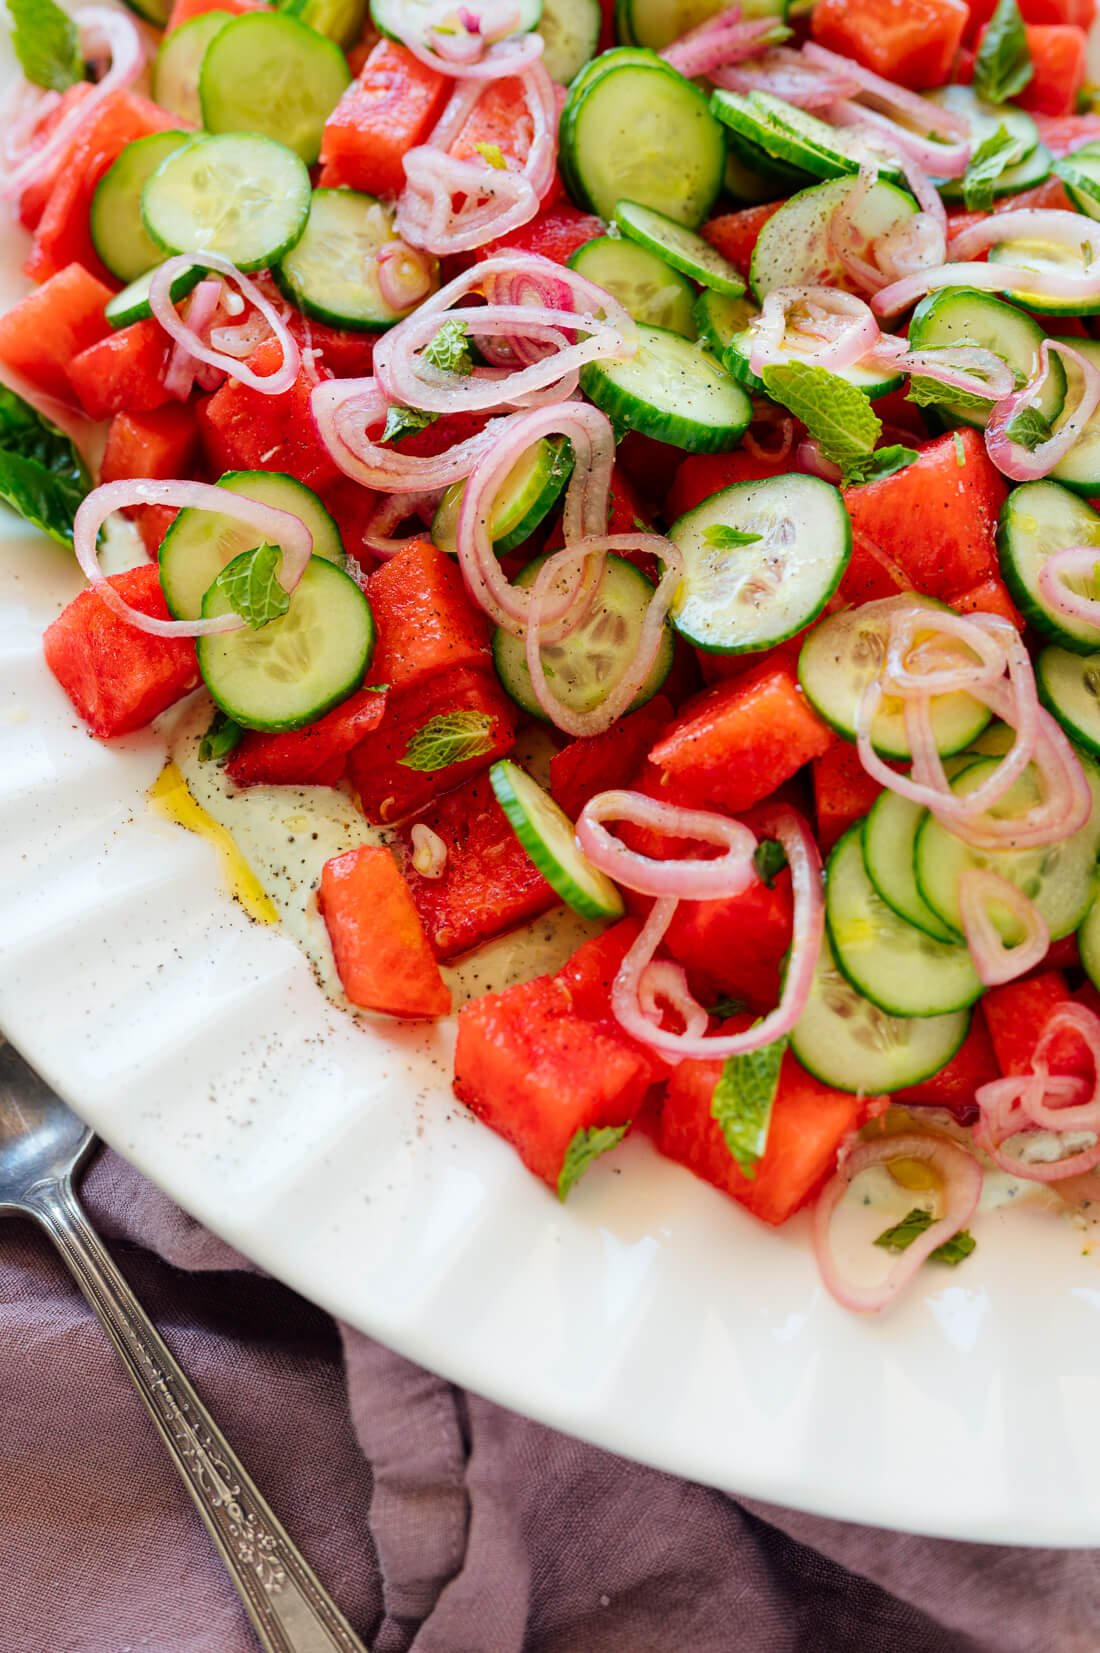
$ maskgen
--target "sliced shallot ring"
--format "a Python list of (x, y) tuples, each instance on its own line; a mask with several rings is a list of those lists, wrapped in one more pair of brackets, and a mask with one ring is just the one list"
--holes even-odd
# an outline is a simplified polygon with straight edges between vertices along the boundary
[[(966, 1227), (977, 1208), (983, 1180), (981, 1166), (972, 1154), (950, 1139), (929, 1133), (907, 1132), (855, 1143), (819, 1196), (813, 1214), (814, 1248), (823, 1282), (832, 1296), (844, 1307), (862, 1313), (877, 1313), (894, 1301), (934, 1251)], [(865, 1170), (900, 1160), (914, 1160), (937, 1171), (942, 1179), (943, 1213), (907, 1246), (876, 1285), (862, 1285), (845, 1277), (834, 1251), (831, 1236), (832, 1217), (853, 1180)]]
[(625, 1030), (669, 1060), (720, 1058), (752, 1052), (787, 1035), (798, 1021), (808, 1000), (824, 931), (824, 906), (820, 852), (805, 820), (786, 805), (777, 805), (760, 812), (760, 832), (781, 842), (791, 870), (794, 899), (793, 937), (780, 1001), (774, 1010), (739, 1034), (692, 1037), (655, 1027), (642, 1013), (637, 996), (640, 978), (664, 937), (678, 904), (676, 897), (658, 896), (640, 933), (623, 960), (612, 989), (612, 1010)]
[(1091, 1130), (1100, 1133), (1100, 1019), (1087, 1006), (1070, 1001), (1056, 1006), (1047, 1018), (1032, 1057), (1032, 1068), (1044, 1074), (1049, 1051), (1060, 1032), (1068, 1030), (1076, 1033), (1088, 1048), (1094, 1070), (1091, 1090), (1085, 1097), (1057, 1107), (1047, 1105), (1052, 1079), (1048, 1079), (1034, 1094), (1021, 1096), (1021, 1106), (1036, 1126), (1056, 1131)]
[[(1033, 903), (1018, 887), (990, 868), (968, 867), (959, 876), (958, 899), (964, 935), (980, 981), (988, 988), (1016, 979), (1040, 963), (1049, 949), (1050, 935), (1046, 922)], [(1007, 948), (989, 913), (993, 905), (1007, 909), (1022, 927), (1024, 934), (1020, 944)]]
[[(220, 369), (246, 387), (268, 395), (281, 395), (294, 384), (301, 364), (299, 348), (282, 316), (259, 288), (229, 260), (213, 252), (203, 251), (193, 254), (174, 255), (157, 267), (150, 286), (149, 303), (153, 316), (168, 334), (198, 360)], [(176, 277), (196, 267), (213, 270), (236, 284), (242, 294), (261, 314), (281, 346), (283, 359), (278, 369), (269, 375), (258, 375), (246, 364), (211, 348), (183, 321), (170, 297), (171, 287)]]
[[(1095, 296), (1076, 289), (1067, 292), (1062, 278), (1046, 273), (998, 264), (975, 262), (948, 263), (927, 268), (881, 288), (872, 296), (870, 303), (876, 315), (884, 318), (898, 315), (929, 292), (958, 286), (976, 290), (995, 292), (1018, 290), (1048, 296), (1068, 298)], [(1095, 291), (1100, 295), (1100, 282)]]
[[(752, 858), (758, 844), (757, 836), (742, 823), (715, 812), (682, 808), (631, 790), (617, 789), (596, 794), (583, 807), (575, 828), (578, 845), (590, 861), (616, 883), (642, 894), (700, 900), (734, 897), (758, 879)], [(725, 852), (713, 859), (658, 860), (631, 849), (607, 830), (607, 821), (616, 821), (711, 845)]]
[(650, 960), (639, 981), (639, 1002), (642, 1012), (658, 1026), (661, 1022), (659, 1000), (681, 1017), (685, 1034), (696, 1038), (705, 1033), (709, 1020), (708, 1013), (691, 992), (683, 967), (670, 960)]
[(967, 138), (970, 126), (964, 117), (947, 108), (932, 104), (915, 92), (883, 77), (856, 61), (840, 55), (809, 40), (801, 50), (806, 62), (826, 70), (846, 76), (859, 84), (862, 97), (875, 100), (870, 107), (880, 105), (903, 114), (933, 131), (939, 130), (947, 138)]
[(491, 453), (520, 415), (490, 421), (483, 430), (436, 456), (421, 457), (382, 446), (368, 437), (366, 431), (382, 426), (390, 403), (373, 377), (351, 380), (322, 380), (311, 391), (311, 410), (323, 443), (335, 464), (349, 477), (374, 490), (389, 493), (418, 494), (442, 489), (469, 476), (480, 460)]
[(1061, 616), (1100, 629), (1100, 598), (1090, 598), (1071, 590), (1065, 583), (1067, 578), (1082, 578), (1095, 582), (1097, 568), (1100, 563), (1100, 547), (1080, 546), (1069, 546), (1052, 553), (1041, 565), (1037, 581), (1040, 593), (1051, 608)]
[(313, 536), (307, 525), (296, 515), (211, 484), (176, 480), (122, 480), (100, 486), (85, 497), (75, 515), (72, 540), (79, 566), (110, 609), (133, 626), (152, 635), (167, 637), (192, 637), (239, 631), (246, 622), (236, 613), (191, 620), (163, 620), (132, 608), (108, 581), (98, 561), (97, 541), (100, 529), (114, 512), (136, 505), (157, 505), (204, 510), (230, 517), (256, 530), (258, 541), (276, 545), (283, 551), (278, 581), (288, 593), (294, 592), (312, 554)]
[[(749, 366), (758, 377), (764, 366), (789, 360), (790, 344), (785, 342), (792, 331), (799, 335), (798, 360), (838, 372), (855, 365), (872, 352), (881, 340), (880, 329), (872, 311), (863, 299), (835, 288), (805, 285), (774, 288), (766, 297), (760, 313), (749, 326), (752, 343)], [(798, 305), (809, 311), (806, 320), (831, 324), (820, 334), (822, 342), (811, 349), (802, 348), (802, 341), (820, 336), (790, 313)], [(813, 314), (814, 309), (825, 313), (819, 318)], [(834, 331), (831, 325), (834, 317), (838, 325)]]
[(777, 38), (785, 38), (788, 31), (772, 16), (741, 21), (741, 5), (733, 5), (682, 36), (661, 51), (660, 56), (687, 79), (709, 75), (716, 69), (723, 68), (753, 56), (777, 37), (777, 27), (784, 30)]
[[(985, 431), (985, 445), (990, 458), (1002, 473), (1017, 482), (1035, 481), (1047, 475), (1072, 449), (1100, 405), (1100, 370), (1078, 350), (1061, 341), (1044, 338), (1040, 345), (1036, 368), (1025, 384), (1000, 399), (990, 414)], [(1052, 352), (1074, 364), (1081, 375), (1080, 391), (1073, 409), (1059, 416), (1058, 423), (1050, 436), (1031, 449), (1016, 441), (1008, 434), (1012, 422), (1024, 410), (1030, 408), (1049, 376)]]

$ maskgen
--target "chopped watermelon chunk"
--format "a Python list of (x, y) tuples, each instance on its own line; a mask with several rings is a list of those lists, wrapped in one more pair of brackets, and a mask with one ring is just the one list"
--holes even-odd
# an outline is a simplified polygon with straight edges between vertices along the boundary
[(976, 1111), (975, 1092), (981, 1086), (1000, 1077), (1000, 1072), (987, 1028), (981, 1016), (976, 1014), (972, 1019), (967, 1037), (952, 1060), (935, 1075), (913, 1086), (894, 1093), (891, 1100), (899, 1106), (914, 1105), (938, 1106), (948, 1109), (964, 1122), (973, 1119)]
[(848, 828), (871, 808), (881, 790), (881, 786), (867, 774), (860, 761), (855, 746), (844, 742), (840, 742), (812, 762), (815, 808), (819, 842), (824, 853), (830, 850)]
[(998, 575), (991, 574), (964, 593), (953, 595), (949, 605), (961, 614), (978, 613), (989, 613), (1001, 616), (1022, 631), (1024, 627), (1024, 622), (1012, 601), (1007, 589)]
[(811, 23), (813, 38), (821, 45), (850, 58), (879, 75), (916, 91), (939, 86), (948, 80), (970, 16), (965, 0), (816, 0)]
[(770, 795), (805, 764), (827, 751), (837, 738), (806, 702), (791, 665), (766, 659), (737, 678), (715, 686), (690, 701), (650, 755), (653, 762), (676, 781), (684, 782), (702, 800), (735, 813)]
[(362, 845), (324, 863), (319, 898), (340, 979), (349, 1000), (360, 1008), (404, 1017), (435, 1018), (450, 1013), (451, 996), (423, 932), (409, 889), (388, 849)]
[[(983, 997), (981, 1005), (1001, 1074), (1023, 1074), (1030, 1070), (1032, 1056), (1046, 1022), (1053, 1010), (1071, 1001), (1071, 995), (1061, 970), (1049, 969), (1021, 980), (990, 989)], [(1077, 1033), (1067, 1030), (1059, 1034), (1049, 1055), (1050, 1073), (1092, 1076), (1093, 1065), (1085, 1043)]]
[(707, 989), (715, 1001), (721, 994), (742, 1001), (761, 1013), (774, 1007), (779, 998), (781, 967), (791, 942), (793, 915), (790, 875), (783, 871), (770, 887), (759, 879), (737, 896), (710, 900), (680, 901), (665, 937), (665, 948), (686, 969), (697, 987)]
[(747, 280), (756, 242), (765, 224), (784, 203), (780, 200), (713, 217), (702, 228), (701, 235), (735, 266)]
[(538, 871), (507, 821), (487, 777), (481, 774), (445, 795), (416, 818), (440, 837), (447, 852), (441, 877), (424, 877), (411, 864), (411, 821), (403, 828), (402, 837), (410, 856), (404, 871), (431, 947), (439, 959), (450, 959), (537, 916), (559, 903), (559, 897)]
[(606, 227), (601, 219), (570, 205), (560, 204), (545, 210), (529, 223), (510, 233), (477, 249), (475, 254), (479, 260), (495, 256), (505, 248), (518, 249), (543, 256), (564, 265), (579, 247), (604, 233)]
[[(93, 734), (106, 739), (139, 730), (194, 688), (199, 679), (193, 640), (186, 638), (153, 636), (116, 615), (93, 589), (85, 589), (73, 600), (43, 634), (46, 663)], [(130, 605), (144, 613), (163, 619), (170, 618), (161, 590), (155, 565), (147, 564), (110, 577), (110, 582)]]
[(371, 51), (357, 80), (352, 82), (325, 123), (321, 152), (323, 188), (346, 186), (371, 194), (397, 196), (406, 185), (402, 158), (411, 149), (424, 142), (442, 111), (454, 82), (421, 63), (401, 43), (381, 38)]
[(638, 919), (627, 917), (585, 941), (558, 972), (556, 978), (568, 987), (573, 1008), (577, 1013), (623, 1043), (645, 1061), (652, 1083), (658, 1083), (668, 1076), (671, 1066), (657, 1052), (634, 1039), (619, 1023), (612, 1010), (612, 987), (626, 954), (640, 933), (641, 925)]
[(135, 478), (168, 479), (186, 477), (191, 473), (198, 445), (198, 434), (193, 412), (187, 404), (171, 403), (143, 413), (121, 411), (112, 419), (101, 468), (101, 483)]
[(235, 15), (242, 15), (250, 11), (267, 9), (266, 0), (175, 0), (164, 32), (169, 33), (196, 17), (213, 10), (223, 11)]
[(369, 579), (368, 592), (377, 631), (377, 644), (371, 671), (371, 681), (388, 684), (394, 690), (406, 690), (438, 674), (470, 666), (488, 667), (490, 661), (488, 624), (483, 613), (474, 606), (466, 591), (457, 560), (438, 550), (429, 539), (416, 539), (377, 569)]
[(115, 281), (96, 253), (91, 236), (89, 219), (92, 197), (101, 178), (130, 142), (154, 132), (178, 127), (179, 121), (154, 103), (132, 91), (120, 90), (109, 93), (81, 126), (64, 156), (56, 180), (36, 229), (33, 247), (23, 269), (34, 281), (43, 282), (76, 260), (105, 283)]
[(159, 550), (168, 529), (178, 513), (178, 508), (160, 505), (142, 505), (133, 508), (128, 514), (132, 516), (148, 556), (156, 559), (159, 555)]
[[(488, 667), (464, 667), (429, 678), (404, 690), (391, 691), (382, 724), (349, 753), (348, 772), (367, 818), (376, 822), (394, 821), (419, 810), (441, 793), (461, 784), (511, 750), (515, 736), (515, 708)], [(403, 762), (412, 738), (432, 720), (462, 711), (485, 717), (485, 747), (475, 755), (426, 773), (409, 767)]]
[(1078, 97), (1085, 84), (1087, 76), (1087, 42), (1084, 30), (1074, 25), (1055, 24), (1026, 27), (1027, 46), (1033, 69), (1032, 78), (1013, 100), (1028, 111), (1050, 117), (1072, 116), (1076, 110)]
[[(313, 420), (310, 403), (313, 382), (304, 366), (294, 384), (281, 395), (271, 395), (251, 389), (235, 380), (227, 380), (216, 393), (197, 404), (201, 442), (211, 469), (217, 473), (235, 469), (265, 469), (288, 473), (320, 493), (343, 478), (341, 473), (322, 443)], [(281, 360), (281, 348), (275, 339), (265, 340), (249, 357), (249, 365), (260, 375), (275, 372)]]
[(783, 1059), (778, 1090), (773, 1107), (767, 1147), (752, 1181), (743, 1175), (729, 1151), (720, 1127), (711, 1115), (711, 1100), (724, 1065), (718, 1060), (687, 1060), (674, 1069), (660, 1116), (657, 1139), (659, 1150), (743, 1204), (753, 1215), (772, 1225), (782, 1224), (809, 1199), (834, 1168), (839, 1147), (860, 1122), (863, 1104), (856, 1096), (832, 1090), (809, 1075), (789, 1052)]
[(169, 348), (168, 337), (153, 319), (149, 318), (109, 334), (80, 352), (69, 362), (69, 381), (85, 411), (94, 419), (104, 419), (120, 413), (145, 413), (164, 406), (172, 399), (164, 384)]
[[(32, 231), (37, 227), (59, 174), (62, 169), (69, 146), (65, 145), (43, 171), (31, 179), (20, 195), (18, 206), (19, 218), (24, 227)], [(91, 82), (82, 80), (67, 88), (56, 105), (40, 118), (35, 129), (35, 147), (40, 149), (66, 117), (73, 106), (83, 101), (93, 90)]]
[(363, 688), (308, 727), (280, 733), (266, 733), (248, 730), (226, 760), (225, 771), (234, 784), (242, 787), (257, 784), (336, 785), (344, 774), (348, 753), (379, 725), (385, 711), (386, 692)]
[(578, 1130), (629, 1124), (643, 1104), (651, 1078), (645, 1061), (617, 1038), (575, 1013), (567, 984), (556, 978), (540, 978), (465, 1004), (458, 1015), (454, 1092), (469, 1108), (515, 1147), (530, 1171), (556, 1189), (567, 1151)]
[(947, 600), (953, 593), (969, 589), (997, 571), (995, 536), (999, 512), (1008, 490), (1004, 479), (988, 458), (980, 432), (970, 429), (950, 433), (929, 444), (910, 465), (895, 474), (843, 491), (854, 528), (903, 567), (914, 589)]
[(731, 453), (708, 455), (689, 455), (679, 466), (666, 499), (665, 517), (671, 523), (719, 491), (736, 483), (762, 480), (789, 472), (791, 468), (790, 456), (779, 459), (759, 459), (742, 449)]
[(0, 359), (34, 385), (66, 401), (73, 401), (68, 371), (72, 359), (104, 337), (110, 330), (103, 311), (112, 291), (77, 263), (73, 263), (0, 316)]
[(573, 740), (550, 759), (550, 791), (568, 817), (575, 820), (590, 798), (603, 791), (627, 786), (649, 749), (662, 734), (673, 716), (672, 706), (664, 696), (658, 695), (600, 735)]

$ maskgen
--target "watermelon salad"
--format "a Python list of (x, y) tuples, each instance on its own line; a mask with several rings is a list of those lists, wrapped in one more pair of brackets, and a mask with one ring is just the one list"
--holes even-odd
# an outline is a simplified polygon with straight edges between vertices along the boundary
[[(5, 113), (2, 192), (27, 233), (28, 294), (0, 319), (0, 497), (72, 551), (89, 584), (44, 633), (46, 664), (95, 739), (125, 737), (200, 689), (201, 757), (234, 796), (265, 786), (336, 792), (379, 836), (325, 860), (315, 893), (343, 994), (363, 1012), (430, 1020), (452, 1012), (449, 963), (563, 905), (590, 922), (588, 937), (562, 967), (461, 1005), (454, 1091), (560, 1197), (631, 1129), (773, 1226), (812, 1202), (814, 1243), (827, 1289), (853, 1311), (880, 1311), (922, 1270), (965, 1260), (984, 1179), (1008, 1177), (1079, 1203), (1095, 1195), (1100, 1157), (1100, 333), (1100, 125), (1086, 80), (1094, 0), (816, 0), (752, 0), (719, 12), (705, 0), (413, 0), (134, 0), (139, 13), (8, 0), (21, 76)], [(836, 1244), (837, 1210), (883, 1176), (911, 1194), (908, 1214), (853, 1263)], [(108, 574), (101, 555), (127, 517), (144, 550)], [(523, 759), (533, 728), (550, 746), (547, 770)]]

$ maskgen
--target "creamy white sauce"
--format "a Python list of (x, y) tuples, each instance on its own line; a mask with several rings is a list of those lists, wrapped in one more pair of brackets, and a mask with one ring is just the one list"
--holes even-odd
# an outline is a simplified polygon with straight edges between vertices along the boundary
[[(198, 747), (214, 711), (206, 695), (197, 695), (172, 719), (167, 730), (172, 757), (197, 803), (230, 835), (275, 908), (282, 926), (308, 956), (322, 990), (343, 1009), (353, 1010), (341, 989), (317, 894), (325, 861), (363, 844), (390, 845), (398, 838), (394, 829), (370, 826), (347, 791), (330, 787), (261, 786), (236, 788), (218, 763), (198, 761)], [(604, 928), (561, 907), (475, 950), (441, 972), (452, 990), (456, 1008), (473, 997), (558, 969), (583, 941)], [(545, 734), (536, 731), (516, 756), (536, 774), (544, 771), (550, 748)]]

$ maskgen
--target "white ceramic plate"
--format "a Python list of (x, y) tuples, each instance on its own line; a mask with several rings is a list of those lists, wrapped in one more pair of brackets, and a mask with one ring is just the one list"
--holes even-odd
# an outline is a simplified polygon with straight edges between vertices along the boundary
[[(1015, 1208), (981, 1216), (978, 1253), (956, 1272), (928, 1270), (920, 1288), (881, 1322), (848, 1317), (819, 1288), (803, 1218), (775, 1234), (637, 1139), (591, 1170), (563, 1209), (499, 1140), (465, 1114), (449, 1094), (450, 1035), (358, 1025), (323, 999), (301, 954), (278, 932), (253, 926), (222, 890), (212, 850), (149, 812), (144, 797), (165, 756), (153, 735), (100, 746), (83, 732), (40, 657), (40, 632), (81, 583), (66, 552), (2, 518), (0, 555), (0, 1027), (104, 1137), (212, 1229), (305, 1295), (420, 1362), (513, 1408), (637, 1459), (723, 1488), (848, 1519), (971, 1539), (1075, 1545), (1100, 1544), (1100, 1255), (1067, 1219)], [(22, 236), (5, 231), (0, 304), (18, 297)]]

